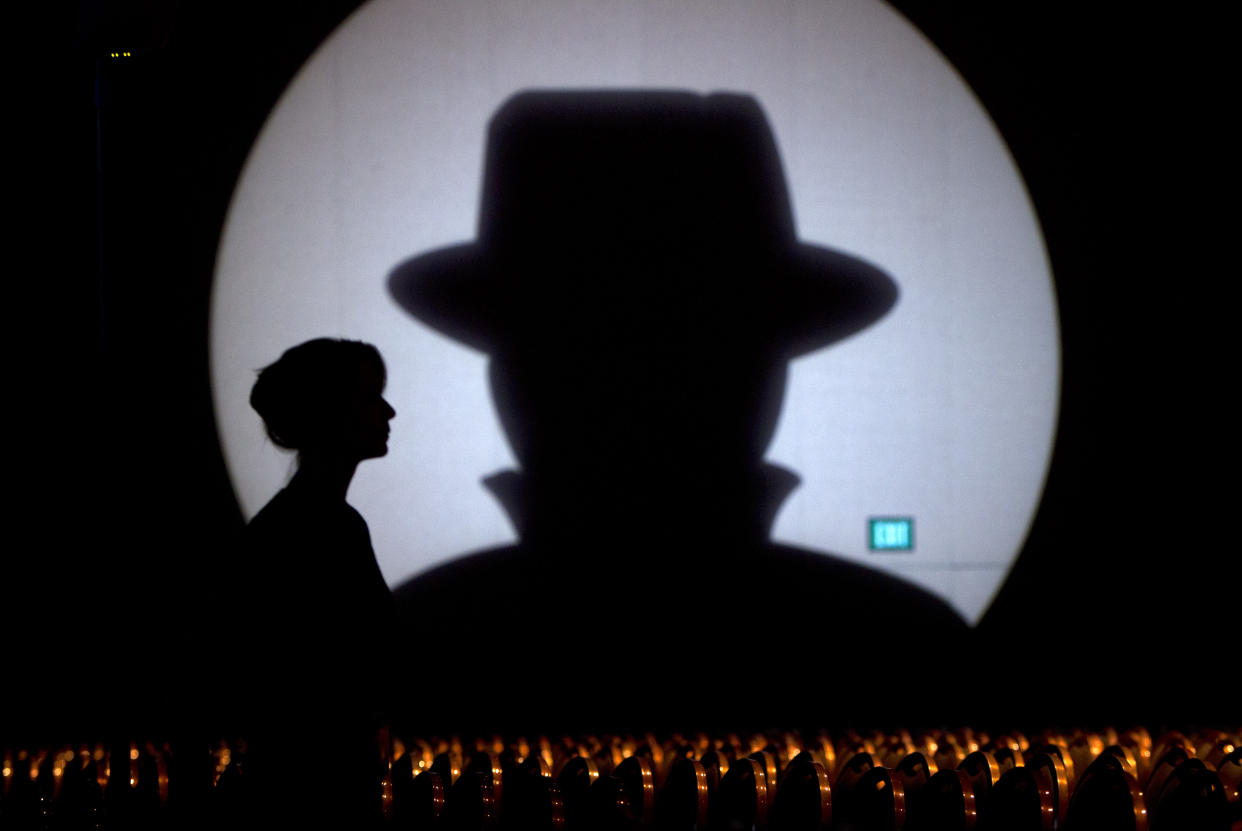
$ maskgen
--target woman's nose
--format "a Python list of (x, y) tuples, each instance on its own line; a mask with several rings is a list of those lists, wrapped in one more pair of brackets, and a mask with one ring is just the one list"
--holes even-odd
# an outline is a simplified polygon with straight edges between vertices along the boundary
[(392, 406), (386, 399), (382, 399), (385, 407), (387, 411), (387, 418), (390, 419), (395, 418), (396, 414), (395, 410)]

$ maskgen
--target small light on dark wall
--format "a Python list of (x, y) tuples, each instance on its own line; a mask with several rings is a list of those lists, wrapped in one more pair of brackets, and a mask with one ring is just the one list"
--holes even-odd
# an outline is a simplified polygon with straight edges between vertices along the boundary
[(914, 550), (913, 518), (907, 517), (871, 517), (869, 521), (869, 533), (868, 546), (871, 551), (910, 551)]

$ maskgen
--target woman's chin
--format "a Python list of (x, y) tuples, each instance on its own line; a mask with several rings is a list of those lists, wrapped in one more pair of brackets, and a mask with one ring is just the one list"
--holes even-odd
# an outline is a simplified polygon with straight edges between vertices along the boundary
[(388, 455), (389, 449), (386, 442), (371, 447), (360, 454), (359, 461), (364, 461), (370, 459), (378, 458)]

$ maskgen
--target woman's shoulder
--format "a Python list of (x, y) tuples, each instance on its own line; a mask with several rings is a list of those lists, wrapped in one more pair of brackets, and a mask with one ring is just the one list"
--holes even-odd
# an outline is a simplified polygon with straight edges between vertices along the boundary
[(287, 488), (273, 497), (249, 522), (246, 532), (247, 544), (256, 553), (284, 552), (292, 557), (317, 551), (337, 551), (370, 548), (369, 530), (362, 516), (353, 508), (343, 501), (332, 502), (305, 498)]
[(312, 493), (307, 493), (297, 488), (287, 487), (277, 493), (248, 523), (248, 527), (255, 530), (292, 525), (360, 524), (365, 527), (365, 522), (359, 512), (343, 500), (326, 499)]

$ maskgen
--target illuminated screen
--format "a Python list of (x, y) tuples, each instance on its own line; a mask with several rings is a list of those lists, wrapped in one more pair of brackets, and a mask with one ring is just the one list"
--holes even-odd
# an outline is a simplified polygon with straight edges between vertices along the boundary
[[(252, 150), (230, 207), (219, 252), (212, 305), (212, 384), (224, 452), (239, 502), (250, 517), (285, 483), (293, 459), (270, 444), (246, 399), (256, 371), (296, 343), (323, 335), (375, 343), (389, 363), (388, 398), (397, 410), (388, 456), (361, 465), (348, 497), (368, 521), (379, 563), (390, 587), (458, 555), (517, 539), (507, 517), (479, 480), (516, 464), (489, 396), (485, 355), (433, 331), (402, 310), (385, 289), (389, 272), (412, 255), (476, 239), (485, 134), (490, 117), (516, 91), (535, 88), (638, 88), (744, 92), (759, 101), (773, 129), (790, 191), (799, 242), (841, 249), (882, 267), (900, 287), (900, 301), (883, 319), (846, 340), (794, 360), (768, 460), (795, 471), (802, 479), (776, 517), (774, 540), (839, 555), (906, 578), (941, 596), (973, 623), (983, 614), (1018, 554), (1040, 498), (1054, 435), (1059, 393), (1059, 341), (1052, 280), (1037, 221), (1014, 161), (984, 110), (952, 67), (912, 25), (880, 0), (779, 2), (416, 2), (366, 4), (331, 35), (301, 70), (275, 108)], [(898, 555), (873, 548), (869, 517), (906, 517), (918, 526), (917, 546)]]

